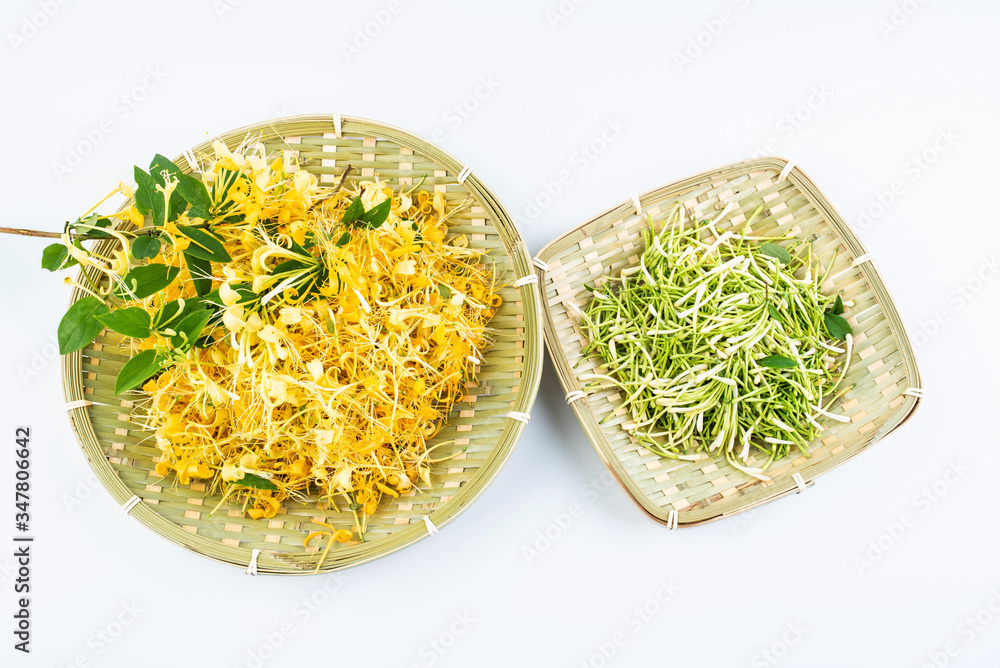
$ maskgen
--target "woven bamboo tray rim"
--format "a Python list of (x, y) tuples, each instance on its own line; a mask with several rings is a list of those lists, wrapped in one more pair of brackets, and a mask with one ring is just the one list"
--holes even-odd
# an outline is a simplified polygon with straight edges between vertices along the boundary
[[(817, 477), (848, 461), (899, 427), (919, 405), (922, 385), (917, 363), (904, 325), (881, 276), (864, 246), (816, 184), (798, 167), (783, 158), (767, 157), (731, 164), (656, 188), (611, 208), (552, 241), (536, 255), (536, 272), (542, 287), (546, 347), (572, 409), (596, 452), (630, 497), (648, 517), (671, 528), (697, 525), (750, 509), (812, 485)], [(624, 416), (599, 425), (600, 419), (623, 409), (615, 391), (585, 393), (576, 376), (597, 367), (592, 357), (588, 367), (574, 371), (583, 335), (566, 305), (568, 300), (583, 308), (589, 300), (582, 286), (637, 262), (644, 245), (640, 236), (649, 212), (660, 223), (676, 200), (706, 216), (717, 213), (729, 199), (740, 199), (740, 207), (730, 215), (747, 217), (763, 202), (766, 216), (755, 224), (755, 229), (797, 230), (799, 237), (812, 239), (820, 257), (827, 260), (835, 247), (840, 249), (834, 275), (846, 299), (863, 299), (848, 315), (857, 335), (848, 382), (865, 381), (867, 394), (855, 388), (835, 408), (852, 417), (848, 430), (826, 423), (830, 433), (812, 444), (810, 458), (795, 456), (774, 462), (768, 473), (771, 483), (760, 483), (731, 468), (724, 459), (706, 456), (697, 462), (673, 462), (646, 451), (620, 428)], [(841, 269), (861, 258), (859, 266)]]
[[(459, 455), (432, 468), (432, 485), (422, 493), (406, 493), (370, 517), (366, 542), (333, 546), (319, 568), (320, 574), (364, 563), (408, 546), (451, 521), (486, 489), (506, 462), (526, 424), (507, 415), (530, 414), (539, 385), (542, 366), (541, 302), (536, 282), (513, 286), (515, 279), (533, 275), (529, 253), (506, 209), (478, 176), (450, 154), (405, 130), (367, 119), (336, 115), (305, 115), (272, 120), (226, 132), (191, 149), (194, 154), (209, 154), (214, 138), (234, 149), (249, 134), (258, 135), (270, 152), (294, 153), (304, 168), (316, 174), (322, 184), (334, 184), (348, 163), (356, 168), (347, 181), (368, 180), (376, 174), (394, 186), (415, 185), (426, 176), (419, 189), (441, 192), (451, 205), (473, 196), (473, 205), (455, 215), (449, 232), (467, 234), (470, 246), (483, 249), (501, 277), (503, 303), (489, 325), (497, 331), (495, 344), (485, 355), (475, 383), (467, 384), (467, 395), (456, 404), (445, 428), (431, 443), (456, 439), (435, 452)], [(245, 518), (229, 503), (210, 518), (205, 516), (221, 497), (206, 497), (203, 483), (171, 487), (170, 479), (158, 484), (148, 468), (159, 453), (154, 444), (144, 444), (141, 432), (129, 419), (132, 403), (112, 396), (113, 376), (128, 357), (115, 333), (104, 330), (95, 343), (62, 359), (63, 392), (72, 426), (90, 467), (118, 505), (138, 496), (142, 501), (127, 512), (168, 541), (220, 562), (246, 568), (254, 557), (258, 573), (305, 574), (316, 572), (322, 548), (301, 548), (307, 531), (323, 529), (317, 519), (348, 527), (354, 521), (324, 505), (290, 503), (272, 520)], [(185, 171), (192, 169), (182, 154), (174, 161)], [(75, 288), (70, 304), (86, 294)], [(110, 240), (99, 242), (98, 249), (114, 244)]]

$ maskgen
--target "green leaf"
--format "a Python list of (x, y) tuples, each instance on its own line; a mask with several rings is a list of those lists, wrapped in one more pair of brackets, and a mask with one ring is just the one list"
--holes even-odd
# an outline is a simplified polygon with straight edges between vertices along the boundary
[(65, 245), (61, 243), (54, 243), (45, 247), (42, 254), (41, 267), (50, 271), (55, 271), (77, 265), (78, 261), (70, 255)]
[(222, 303), (218, 287), (203, 295), (199, 295), (195, 298), (191, 300), (196, 306), (199, 309), (205, 308), (214, 309), (218, 308)]
[(117, 396), (125, 392), (139, 387), (161, 370), (163, 360), (154, 349), (148, 349), (140, 352), (129, 360), (118, 373), (115, 382), (114, 395)]
[(449, 300), (452, 296), (452, 292), (449, 286), (444, 284), (439, 283), (437, 286), (439, 293), (444, 300)]
[(348, 206), (343, 215), (341, 221), (345, 225), (351, 225), (356, 221), (365, 213), (360, 197), (356, 197)]
[(134, 176), (137, 186), (134, 195), (134, 200), (135, 206), (140, 213), (144, 215), (148, 215), (152, 212), (153, 203), (156, 193), (154, 181), (148, 173), (136, 166), (134, 169)]
[(93, 296), (85, 296), (71, 305), (61, 320), (58, 329), (57, 334), (60, 353), (64, 355), (80, 350), (92, 342), (104, 327), (97, 317), (110, 313), (110, 308), (99, 299)]
[(265, 490), (276, 490), (278, 489), (271, 481), (253, 474), (248, 473), (244, 473), (242, 479), (232, 482), (233, 485)]
[(358, 218), (358, 222), (363, 223), (368, 229), (375, 229), (381, 226), (386, 220), (391, 210), (391, 199), (387, 199), (382, 202), (363, 214)]
[(835, 315), (842, 315), (845, 311), (841, 295), (838, 294), (833, 308), (832, 309), (832, 313)]
[(97, 318), (106, 328), (129, 337), (142, 339), (151, 336), (150, 326), (151, 324), (150, 315), (143, 309), (136, 306), (112, 311)]
[(200, 338), (195, 342), (194, 347), (202, 349), (211, 348), (218, 341), (211, 333)]
[(762, 254), (776, 258), (783, 264), (787, 264), (791, 262), (791, 256), (785, 248), (779, 245), (772, 243), (762, 243), (759, 249)]
[(143, 266), (135, 267), (121, 278), (136, 299), (143, 299), (169, 286), (177, 277), (180, 271), (180, 267), (170, 267), (160, 264), (151, 264)]
[(95, 213), (84, 219), (79, 220), (72, 225), (75, 233), (96, 238), (108, 238), (112, 236), (109, 232), (102, 231), (112, 226), (112, 220)]
[(770, 355), (756, 362), (760, 365), (766, 367), (778, 369), (788, 369), (797, 367), (798, 363), (792, 359), (779, 355)]
[(159, 255), (161, 248), (161, 241), (157, 236), (151, 235), (142, 235), (133, 239), (131, 251), (134, 258), (139, 259), (152, 259)]
[(188, 215), (208, 220), (212, 218), (211, 209), (213, 202), (210, 194), (206, 186), (200, 179), (188, 174), (179, 174), (177, 190), (180, 194), (191, 206)]
[(824, 321), (827, 329), (831, 336), (839, 340), (846, 340), (847, 334), (853, 334), (853, 331), (849, 323), (843, 317), (832, 312), (826, 312), (824, 315)]
[(325, 319), (325, 322), (328, 333), (336, 337), (338, 334), (335, 322), (331, 318), (328, 313)]
[(191, 226), (178, 225), (177, 230), (192, 241), (183, 252), (212, 262), (229, 262), (231, 258), (220, 238), (214, 234), (202, 228)]
[(767, 307), (768, 312), (772, 318), (777, 319), (775, 320), (780, 320), (780, 315), (778, 311), (772, 304), (768, 304)]
[(161, 186), (164, 180), (161, 172), (165, 171), (175, 178), (182, 173), (179, 167), (172, 161), (161, 154), (156, 153), (150, 164), (150, 174)]
[(336, 245), (338, 247), (342, 247), (351, 241), (352, 237), (350, 232), (344, 232), (344, 234), (337, 240)]
[(296, 253), (303, 256), (310, 256), (309, 251), (303, 246), (298, 243), (293, 239), (289, 238), (291, 250)]
[(194, 284), (196, 293), (200, 296), (206, 296), (212, 289), (212, 269), (210, 261), (188, 252), (191, 248), (189, 245), (189, 249), (184, 252), (183, 255)]
[(179, 350), (187, 350), (191, 348), (201, 335), (202, 331), (205, 327), (212, 316), (212, 312), (206, 309), (193, 312), (182, 318), (178, 324), (172, 328), (176, 333), (170, 340), (173, 347)]

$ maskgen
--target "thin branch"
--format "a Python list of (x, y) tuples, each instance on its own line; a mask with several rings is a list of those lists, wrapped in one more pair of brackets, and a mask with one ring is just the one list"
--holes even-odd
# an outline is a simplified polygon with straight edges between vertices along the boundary
[(32, 237), (57, 238), (55, 239), (61, 238), (61, 233), (57, 232), (49, 232), (18, 228), (0, 227), (0, 233)]
[(347, 177), (354, 170), (353, 166), (349, 164), (345, 170), (338, 185), (331, 191), (317, 198), (313, 204), (314, 207), (321, 202), (333, 196), (341, 190), (345, 184)]
[[(18, 228), (4, 227), (0, 226), (0, 233), (30, 237), (35, 237), (59, 239), (62, 237), (62, 233)], [(117, 230), (126, 235), (131, 235), (132, 238), (152, 235), (161, 232), (163, 228), (157, 227), (144, 227), (134, 231)], [(108, 235), (97, 235), (89, 234), (75, 235), (71, 235), (73, 240), (79, 240), (83, 241), (97, 239), (108, 238)], [(189, 227), (200, 229), (204, 229), (209, 227), (209, 222), (204, 222)]]

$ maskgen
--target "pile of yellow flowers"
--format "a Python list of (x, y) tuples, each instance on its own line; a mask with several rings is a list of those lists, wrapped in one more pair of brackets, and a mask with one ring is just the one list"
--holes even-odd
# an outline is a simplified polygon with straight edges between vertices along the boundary
[[(251, 518), (274, 518), (285, 500), (316, 491), (340, 510), (353, 512), (352, 531), (330, 529), (330, 542), (363, 538), (367, 520), (385, 496), (395, 497), (429, 479), (433, 455), (427, 440), (437, 434), (489, 345), (487, 323), (500, 305), (492, 266), (462, 235), (447, 238), (448, 220), (460, 207), (448, 209), (440, 192), (394, 190), (378, 179), (347, 185), (332, 192), (291, 160), (267, 158), (259, 144), (233, 153), (217, 141), (214, 156), (195, 173), (214, 200), (210, 220), (185, 213), (163, 224), (157, 235), (164, 242), (149, 263), (175, 267), (179, 276), (164, 289), (140, 299), (124, 276), (134, 260), (119, 252), (107, 263), (114, 282), (124, 283), (124, 307), (138, 307), (150, 314), (151, 336), (131, 340), (134, 354), (153, 349), (170, 364), (140, 387), (149, 396), (143, 405), (145, 420), (161, 452), (154, 473), (185, 485), (197, 478), (210, 482), (211, 490), (239, 500)], [(170, 313), (191, 309), (208, 307), (213, 313), (195, 346), (180, 346)], [(211, 250), (192, 230), (205, 229), (223, 244), (228, 261), (211, 263), (211, 276), (202, 275), (188, 258), (195, 245)], [(167, 173), (159, 192), (167, 202), (176, 184)], [(198, 288), (196, 280), (211, 280), (211, 292)]]

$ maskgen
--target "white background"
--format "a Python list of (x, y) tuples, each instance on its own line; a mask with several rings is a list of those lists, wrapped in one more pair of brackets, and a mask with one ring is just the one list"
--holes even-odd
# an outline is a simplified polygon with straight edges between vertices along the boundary
[[(1000, 8), (993, 2), (715, 0), (707, 3), (588, 2), (502, 3), (361, 0), (347, 3), (248, 0), (142, 3), (6, 0), (0, 13), (3, 156), (0, 160), (0, 224), (58, 230), (156, 152), (172, 155), (219, 132), (280, 115), (336, 112), (382, 120), (433, 140), (473, 167), (514, 214), (531, 251), (630, 195), (762, 152), (795, 159), (830, 197), (875, 255), (916, 345), (928, 397), (911, 420), (890, 437), (809, 489), (739, 518), (672, 533), (646, 519), (617, 487), (599, 491), (602, 466), (566, 406), (548, 363), (530, 425), (507, 465), (481, 499), (438, 535), (382, 560), (334, 576), (254, 578), (171, 545), (122, 513), (102, 489), (90, 490), (87, 469), (62, 408), (59, 369), (50, 345), (69, 294), (58, 278), (38, 269), (43, 240), (0, 238), (2, 379), (0, 546), (13, 535), (13, 436), (17, 425), (31, 425), (33, 441), (33, 651), (29, 657), (13, 651), (11, 549), (0, 547), (0, 664), (32, 666), (284, 666), (297, 665), (452, 666), (551, 665), (580, 666), (846, 666), (996, 665), (1000, 640), (1000, 547), (996, 527), (997, 276), (998, 93)], [(563, 170), (570, 183), (554, 198), (543, 195)]]

